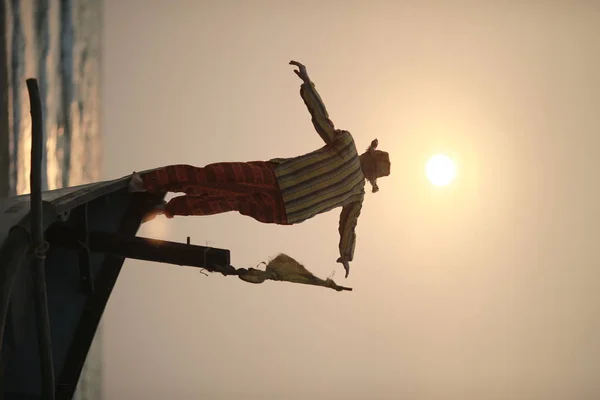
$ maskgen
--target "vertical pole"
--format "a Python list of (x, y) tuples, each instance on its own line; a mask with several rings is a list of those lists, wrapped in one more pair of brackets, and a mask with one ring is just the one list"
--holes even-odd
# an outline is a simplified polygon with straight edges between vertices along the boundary
[(39, 88), (35, 79), (28, 79), (27, 84), (30, 100), (30, 107), (32, 126), (31, 171), (30, 179), (31, 189), (31, 198), (32, 244), (34, 256), (34, 279), (36, 316), (38, 335), (38, 345), (40, 356), (42, 380), (42, 391), (44, 399), (55, 400), (55, 385), (48, 306), (45, 273), (45, 257), (47, 242), (44, 242), (42, 222), (42, 194), (41, 196), (43, 149), (44, 144), (43, 135), (43, 118)]
[(0, 197), (8, 197), (11, 193), (11, 179), (10, 170), (11, 166), (10, 157), (10, 142), (9, 121), (8, 117), (9, 109), (8, 64), (6, 45), (8, 39), (7, 35), (6, 12), (7, 5), (5, 1), (0, 2), (0, 43), (3, 43), (0, 47), (0, 175)]

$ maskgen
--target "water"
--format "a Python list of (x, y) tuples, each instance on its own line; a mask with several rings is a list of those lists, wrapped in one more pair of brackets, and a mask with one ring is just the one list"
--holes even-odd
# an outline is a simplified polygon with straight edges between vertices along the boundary
[(91, 182), (99, 180), (101, 155), (101, 141), (99, 125), (100, 113), (100, 63), (101, 49), (100, 36), (102, 25), (102, 0), (5, 0), (7, 20), (7, 54), (9, 69), (9, 182), (11, 193), (27, 193), (29, 189), (30, 150), (31, 140), (29, 110), (29, 100), (24, 79), (36, 77), (42, 94), (46, 138), (43, 189), (53, 189)]
[[(45, 149), (43, 171), (43, 189), (53, 189), (98, 181), (101, 169), (100, 102), (100, 71), (102, 15), (102, 0), (3, 0), (5, 9), (5, 25), (8, 86), (8, 126), (0, 127), (4, 131), (8, 129), (8, 148), (2, 149), (4, 154), (8, 153), (8, 167), (0, 168), (2, 182), (8, 182), (8, 194), (29, 193), (30, 154), (31, 148), (31, 123), (29, 113), (29, 99), (25, 81), (29, 77), (37, 78), (42, 97), (45, 133)], [(75, 399), (100, 399), (102, 395), (102, 343), (100, 327), (87, 358), (76, 393)]]

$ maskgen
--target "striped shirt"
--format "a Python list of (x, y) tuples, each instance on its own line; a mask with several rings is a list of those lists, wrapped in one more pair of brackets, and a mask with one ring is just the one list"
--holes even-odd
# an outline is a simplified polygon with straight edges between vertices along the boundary
[(352, 136), (349, 132), (335, 129), (329, 117), (326, 109), (313, 83), (302, 84), (300, 93), (312, 117), (313, 124), (317, 132), (325, 142), (325, 146), (307, 154), (292, 158), (277, 158), (269, 161), (276, 163), (275, 172), (282, 195), (289, 224), (296, 224), (338, 207), (342, 207), (339, 223), (339, 232), (340, 236), (339, 249), (341, 258), (352, 262), (356, 240), (355, 228), (360, 214), (364, 197), (365, 178), (362, 171), (359, 156)]

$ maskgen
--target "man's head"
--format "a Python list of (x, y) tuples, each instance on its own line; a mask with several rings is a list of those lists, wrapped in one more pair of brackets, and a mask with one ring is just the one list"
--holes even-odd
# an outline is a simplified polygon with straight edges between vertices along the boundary
[(377, 150), (375, 149), (378, 145), (378, 140), (374, 139), (366, 152), (360, 156), (361, 166), (363, 173), (372, 186), (372, 192), (374, 193), (378, 191), (377, 178), (389, 176), (391, 171), (391, 164), (388, 152)]

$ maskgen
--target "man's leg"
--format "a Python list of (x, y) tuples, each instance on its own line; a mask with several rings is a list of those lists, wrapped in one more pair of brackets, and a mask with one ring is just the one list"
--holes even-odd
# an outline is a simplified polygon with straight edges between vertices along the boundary
[(228, 199), (224, 196), (202, 196), (183, 195), (172, 198), (169, 202), (166, 202), (156, 207), (153, 212), (146, 216), (144, 222), (152, 220), (159, 215), (164, 215), (170, 219), (175, 216), (204, 215), (210, 215), (237, 210), (238, 203), (234, 200)]
[[(154, 191), (184, 191), (188, 195), (176, 197), (157, 211), (171, 218), (176, 215), (210, 215), (225, 212), (236, 211), (265, 223), (287, 224), (287, 218), (282, 198), (272, 164), (263, 162), (253, 162), (249, 163), (229, 163), (213, 164), (203, 168), (198, 168), (186, 166), (173, 166), (150, 172), (144, 179), (144, 186)], [(153, 185), (154, 181), (159, 184)]]
[[(277, 186), (276, 179), (270, 163), (262, 162), (232, 162), (210, 164), (204, 167), (196, 167), (189, 165), (172, 165), (157, 169), (141, 175), (141, 189), (152, 192), (184, 192), (191, 195), (213, 195), (220, 194), (224, 191), (231, 195), (241, 192), (246, 193), (253, 190), (252, 186)], [(135, 175), (131, 180), (134, 187), (140, 184), (134, 183)]]
[(228, 198), (224, 196), (202, 196), (182, 195), (171, 199), (171, 200), (162, 207), (163, 213), (167, 218), (171, 218), (176, 215), (181, 216), (198, 215), (211, 215), (238, 210), (238, 202), (234, 199)]
[(287, 217), (281, 195), (277, 189), (277, 191), (266, 189), (246, 196), (238, 198), (237, 210), (240, 214), (252, 217), (253, 218), (260, 222), (267, 223), (273, 223), (281, 225), (287, 225)]
[(162, 212), (167, 218), (171, 218), (176, 215), (181, 216), (191, 216), (189, 215), (201, 216), (212, 215), (232, 211), (237, 211), (241, 214), (251, 217), (260, 222), (267, 223), (273, 223), (283, 225), (287, 224), (287, 218), (284, 207), (279, 195), (265, 188), (266, 190), (252, 194), (241, 194), (234, 197), (220, 196), (200, 196), (184, 195), (175, 197), (162, 207)]

